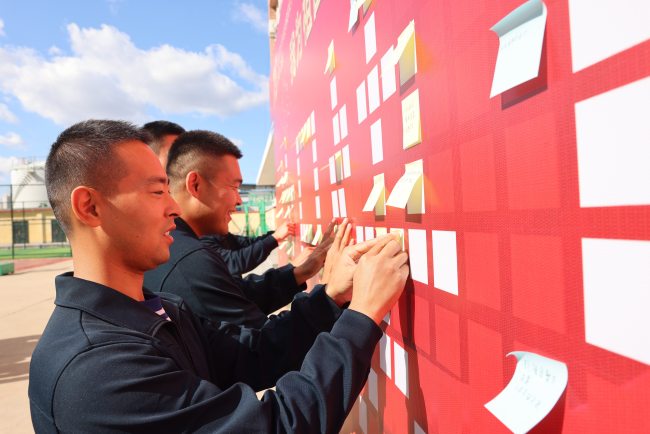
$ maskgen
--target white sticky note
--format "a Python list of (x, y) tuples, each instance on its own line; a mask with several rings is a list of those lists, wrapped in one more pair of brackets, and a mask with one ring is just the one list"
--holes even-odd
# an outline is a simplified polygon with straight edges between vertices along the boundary
[(337, 145), (340, 141), (340, 133), (339, 120), (339, 116), (338, 112), (334, 114), (333, 121), (332, 120), (333, 128), (333, 133), (334, 145)]
[(351, 169), (350, 158), (349, 145), (345, 145), (342, 149), (343, 174), (343, 178), (347, 178), (351, 176)]
[(410, 270), (412, 279), (421, 283), (428, 284), (428, 254), (426, 234), (426, 230), (414, 229), (408, 229), (409, 249)]
[(283, 218), (285, 219), (289, 218), (292, 213), (293, 209), (293, 205), (286, 207), (286, 209)]
[(374, 229), (373, 227), (365, 227), (365, 240), (375, 239)]
[(339, 182), (343, 180), (344, 179), (343, 172), (343, 156), (342, 151), (337, 151), (334, 156), (336, 181)]
[(348, 134), (347, 114), (346, 105), (344, 104), (341, 108), (339, 112), (340, 137), (342, 139), (346, 138)]
[(310, 244), (313, 238), (313, 226), (310, 224), (301, 224), (300, 227), (300, 234), (301, 234), (300, 238), (302, 242)]
[(546, 7), (541, 0), (529, 0), (510, 13), (491, 28), (499, 38), (499, 46), (490, 97), (492, 97), (532, 79), (538, 76), (545, 30), (547, 12)]
[(396, 342), (394, 342), (394, 361), (395, 383), (398, 388), (407, 398), (409, 397), (408, 362), (408, 354), (403, 347), (402, 347)]
[(312, 142), (312, 162), (315, 163), (317, 162), (317, 143), (315, 139)]
[(300, 171), (301, 173), (300, 165), (300, 161), (298, 158), (297, 163), (297, 167), (296, 172), (297, 170), (297, 176), (300, 176), (301, 175)]
[(381, 70), (382, 92), (383, 101), (385, 101), (396, 92), (396, 87), (395, 64), (393, 50), (392, 45), (382, 57), (380, 64)]
[(348, 27), (348, 32), (352, 30), (354, 28), (358, 21), (359, 13), (359, 5), (358, 0), (350, 0), (350, 9)]
[(646, 0), (619, 0), (615, 1), (569, 0), (569, 17), (570, 23), (573, 72), (576, 72), (650, 39), (650, 25), (648, 25), (650, 14), (650, 3)]
[(342, 188), (338, 190), (338, 194), (339, 210), (340, 217), (347, 217), (345, 194), (344, 188)]
[(425, 210), (423, 186), (423, 164), (422, 160), (418, 160), (405, 165), (405, 173), (398, 181), (391, 193), (386, 204), (393, 207), (407, 208), (407, 214), (423, 214)]
[(650, 305), (650, 241), (609, 239), (587, 239), (582, 239), (583, 278), (585, 331), (586, 342), (631, 359), (650, 365), (650, 316), (648, 312)]
[(378, 377), (376, 372), (371, 368), (369, 372), (367, 383), (368, 387), (368, 396), (371, 403), (375, 409), (378, 409)]
[(363, 208), (363, 212), (374, 212), (376, 215), (381, 216), (385, 215), (385, 187), (384, 174), (379, 174), (373, 177), (373, 187)]
[(310, 122), (312, 135), (314, 135), (316, 132), (315, 117), (315, 113), (313, 110), (310, 115)]
[(401, 245), (402, 251), (405, 251), (405, 240), (404, 229), (400, 228), (389, 228), (389, 233), (397, 235), (399, 238), (399, 242)]
[(303, 220), (303, 213), (302, 202), (299, 202), (299, 219), (302, 220)]
[(284, 208), (280, 207), (276, 210), (275, 216), (277, 220), (278, 219), (282, 216), (284, 212)]
[(509, 429), (514, 433), (526, 433), (536, 426), (554, 407), (564, 391), (568, 381), (568, 370), (565, 363), (529, 352), (521, 351), (516, 351), (508, 354), (517, 357), (517, 364), (512, 378), (506, 387), (492, 400), (485, 404), (486, 408)]
[(383, 161), (383, 145), (382, 128), (381, 119), (379, 119), (374, 123), (372, 124), (370, 129), (371, 141), (371, 145), (372, 163), (373, 165), (379, 162)]
[(417, 89), (402, 100), (402, 115), (403, 137), (403, 149), (407, 149), (422, 142), (420, 110), (419, 99), (419, 91)]
[(316, 218), (319, 219), (321, 218), (321, 211), (320, 202), (320, 198), (319, 196), (315, 196), (315, 208)]
[(398, 37), (397, 45), (393, 51), (393, 63), (398, 64), (400, 73), (400, 86), (402, 86), (410, 79), (414, 76), (417, 70), (416, 42), (414, 20), (411, 21)]
[(388, 229), (384, 227), (376, 227), (375, 230), (376, 236), (379, 237), (383, 236), (388, 234)]
[(332, 184), (336, 183), (336, 172), (335, 161), (334, 156), (333, 156), (329, 158), (329, 163), (328, 163), (330, 179), (330, 184)]
[(426, 434), (426, 433), (415, 420), (414, 422), (414, 434)]
[(376, 44), (376, 34), (374, 13), (372, 13), (366, 22), (364, 29), (365, 50), (366, 62), (368, 64), (376, 52), (377, 49)]
[(433, 230), (432, 235), (433, 269), (433, 286), (438, 289), (448, 292), (458, 296), (457, 250), (456, 243), (456, 231), (447, 231)]
[(320, 223), (317, 227), (316, 231), (312, 240), (312, 245), (317, 245), (321, 240), (323, 235), (321, 226)]
[(368, 432), (368, 421), (367, 406), (365, 402), (362, 397), (360, 397), (359, 402), (358, 409), (359, 407), (359, 424), (361, 431), (365, 434), (369, 433)]
[(334, 218), (336, 218), (340, 217), (338, 199), (338, 194), (337, 190), (332, 190), (331, 194), (332, 206), (332, 213)]
[(575, 107), (576, 133), (580, 198), (580, 207), (620, 206), (629, 205), (650, 205), (650, 103), (650, 77), (645, 78), (577, 103)]
[(298, 198), (301, 198), (302, 196), (301, 180), (298, 180)]
[(331, 80), (330, 84), (330, 88), (331, 106), (332, 110), (334, 110), (337, 104), (337, 88), (336, 77), (335, 77)]
[(392, 378), (392, 372), (391, 349), (391, 339), (388, 335), (384, 334), (383, 335), (379, 342), (379, 355), (380, 367), (384, 372), (388, 378)]
[(377, 64), (370, 72), (367, 78), (368, 90), (368, 112), (371, 113), (380, 106), (380, 101), (379, 85), (378, 68)]
[(367, 115), (367, 105), (366, 96), (365, 79), (356, 89), (357, 110), (358, 116), (358, 123), (360, 124), (366, 119)]
[(356, 226), (356, 243), (360, 243), (364, 241), (364, 227), (362, 226)]
[(317, 167), (313, 169), (314, 179), (314, 191), (318, 191), (319, 189), (319, 171)]
[(324, 73), (326, 74), (330, 74), (334, 71), (336, 63), (335, 58), (334, 46), (334, 42), (332, 40), (328, 46), (328, 50), (326, 64)]

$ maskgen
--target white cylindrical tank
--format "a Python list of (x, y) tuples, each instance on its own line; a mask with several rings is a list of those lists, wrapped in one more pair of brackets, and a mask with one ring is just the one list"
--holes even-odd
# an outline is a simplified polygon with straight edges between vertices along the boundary
[(37, 162), (19, 165), (12, 168), (10, 178), (11, 178), (13, 206), (15, 208), (45, 208), (49, 207), (45, 185), (45, 162)]

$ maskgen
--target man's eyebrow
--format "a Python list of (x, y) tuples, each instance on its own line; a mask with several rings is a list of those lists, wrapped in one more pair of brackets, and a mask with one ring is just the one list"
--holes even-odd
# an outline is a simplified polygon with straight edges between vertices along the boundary
[(147, 178), (146, 183), (149, 184), (157, 184), (161, 183), (167, 185), (169, 185), (169, 178), (167, 177), (163, 177), (153, 176), (155, 177), (151, 177)]

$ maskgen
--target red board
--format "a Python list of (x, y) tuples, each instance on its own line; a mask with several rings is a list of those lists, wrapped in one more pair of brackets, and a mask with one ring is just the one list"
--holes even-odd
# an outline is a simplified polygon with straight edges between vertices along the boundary
[[(633, 200), (616, 197), (624, 182), (611, 178), (612, 194), (598, 196), (602, 206), (589, 204), (587, 171), (594, 146), (580, 134), (605, 127), (589, 119), (599, 106), (590, 102), (623, 94), (627, 88), (647, 93), (650, 70), (650, 41), (645, 39), (575, 72), (572, 37), (576, 1), (546, 0), (547, 18), (538, 78), (489, 98), (500, 40), (489, 28), (524, 2), (520, 1), (374, 0), (360, 7), (357, 24), (349, 31), (349, 0), (283, 0), (280, 7), (271, 82), (272, 109), (277, 177), (278, 208), (295, 222), (325, 227), (333, 216), (332, 193), (344, 189), (346, 213), (365, 234), (367, 228), (396, 228), (426, 231), (426, 279), (410, 280), (385, 332), (390, 342), (388, 376), (378, 347), (372, 364), (377, 383), (366, 387), (345, 428), (352, 432), (500, 433), (510, 431), (483, 406), (509, 383), (517, 362), (505, 355), (516, 350), (531, 351), (567, 364), (569, 377), (566, 391), (551, 413), (533, 432), (600, 433), (650, 433), (650, 369), (648, 323), (637, 310), (650, 311), (650, 260), (650, 202), (648, 198), (650, 158), (631, 189)], [(386, 198), (402, 175), (406, 163), (423, 160), (425, 213), (414, 214), (389, 206), (384, 217), (362, 211), (377, 175), (385, 175)], [(396, 67), (396, 91), (384, 99), (382, 58), (413, 19), (415, 27), (417, 73), (401, 87)], [(402, 100), (416, 90), (419, 94), (422, 141), (409, 149), (402, 149)], [(634, 161), (618, 158), (617, 149), (642, 159), (650, 155), (650, 134), (633, 138), (634, 145), (612, 144), (612, 163), (623, 172), (635, 171)], [(372, 111), (357, 106), (357, 90), (363, 83), (367, 102), (369, 77), (377, 67), (380, 104)], [(330, 183), (330, 158), (347, 146), (350, 171), (338, 182)], [(395, 350), (406, 349), (408, 397), (397, 384)], [(373, 163), (370, 125), (381, 120), (383, 158)], [(622, 282), (611, 290), (611, 312), (603, 312), (603, 278)], [(366, 25), (375, 21), (376, 53), (366, 60)], [(336, 141), (334, 120), (345, 106), (347, 136)], [(456, 239), (451, 266), (442, 245), (448, 234)], [(650, 124), (650, 104), (641, 97), (638, 107), (621, 107), (632, 112), (642, 111)], [(330, 43), (334, 46), (335, 68), (325, 73)], [(336, 102), (332, 103), (331, 82), (336, 80)], [(294, 188), (294, 195), (281, 197), (286, 188)], [(633, 125), (633, 131), (648, 131), (647, 127)], [(603, 335), (603, 328), (614, 334), (614, 340)], [(577, 118), (582, 109), (590, 123)], [(632, 324), (619, 326), (619, 318)]]

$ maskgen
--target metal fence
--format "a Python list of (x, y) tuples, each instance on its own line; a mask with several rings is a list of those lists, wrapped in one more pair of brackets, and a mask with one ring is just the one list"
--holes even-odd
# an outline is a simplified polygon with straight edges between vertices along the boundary
[(0, 184), (0, 259), (36, 258), (71, 256), (70, 245), (47, 200), (44, 184), (31, 182), (19, 184)]

